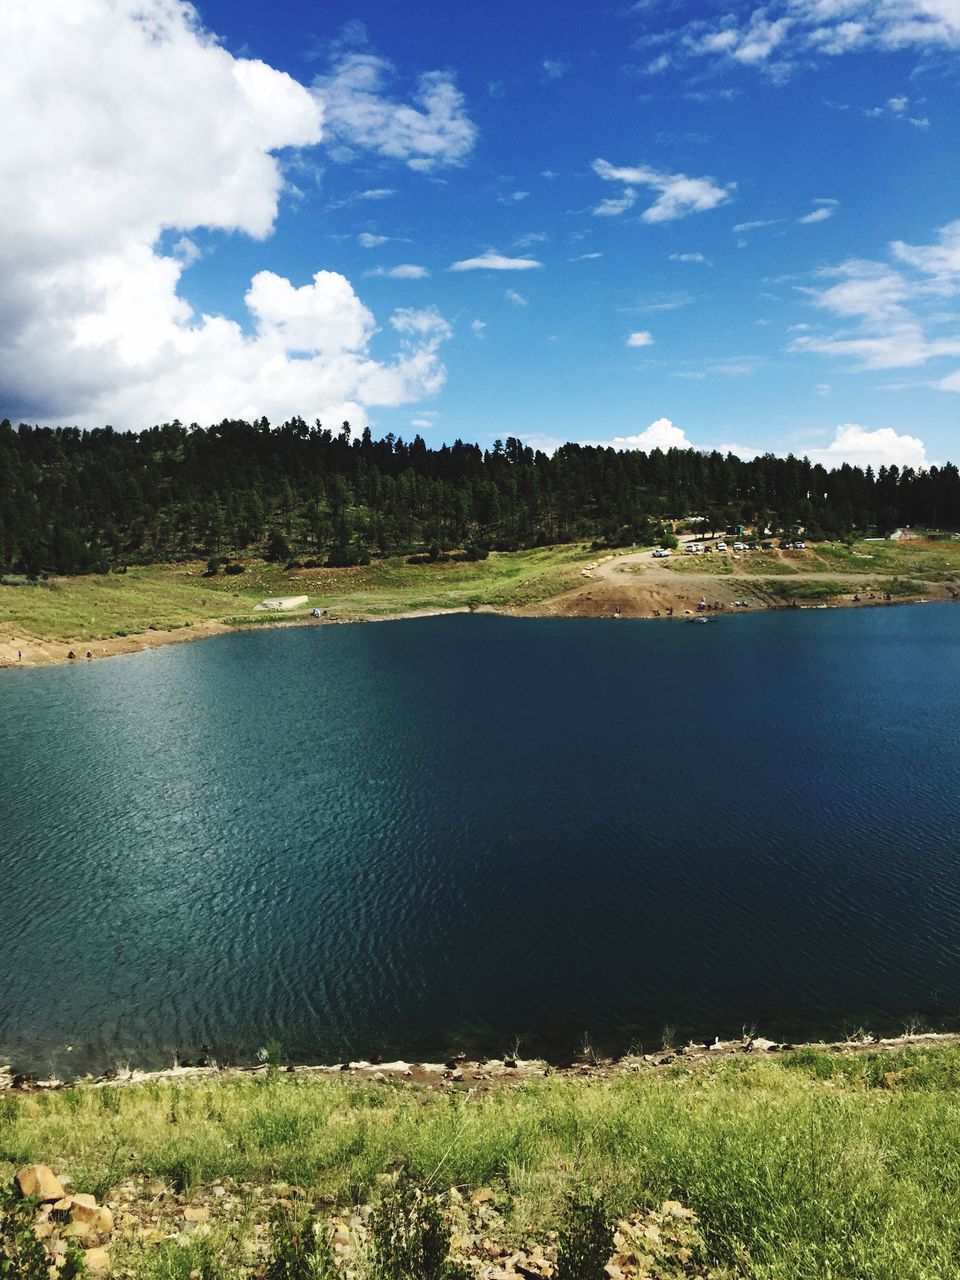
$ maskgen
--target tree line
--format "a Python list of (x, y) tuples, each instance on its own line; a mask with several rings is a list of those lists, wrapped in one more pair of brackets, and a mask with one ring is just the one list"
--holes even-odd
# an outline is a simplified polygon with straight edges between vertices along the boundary
[(337, 432), (297, 417), (274, 429), (264, 418), (253, 422), (226, 420), (206, 429), (173, 421), (138, 433), (103, 429), (49, 428), (0, 422), (0, 572), (72, 574), (181, 558), (266, 554), (275, 560), (307, 555), (334, 566), (364, 562), (372, 555), (465, 553), (469, 555), (586, 539), (610, 547), (648, 541), (675, 523), (699, 514), (715, 530), (762, 526), (776, 533), (803, 528), (809, 538), (888, 532), (899, 525), (960, 529), (960, 474), (953, 463), (925, 470), (842, 466), (829, 470), (803, 457), (764, 455), (750, 460), (695, 450), (624, 451), (570, 443), (549, 455), (510, 437), (488, 449), (460, 441), (430, 448), (420, 436), (373, 438), (369, 428), (354, 436), (346, 422)]

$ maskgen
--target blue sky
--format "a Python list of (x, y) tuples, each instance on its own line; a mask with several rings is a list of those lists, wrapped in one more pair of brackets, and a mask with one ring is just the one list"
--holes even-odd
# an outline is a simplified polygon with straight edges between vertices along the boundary
[(546, 448), (565, 440), (803, 452), (822, 459), (920, 464), (960, 457), (960, 178), (957, 161), (960, 0), (778, 0), (767, 5), (664, 2), (483, 4), (275, 3), (79, 0), (70, 20), (56, 0), (11, 0), (0, 17), (0, 37), (9, 54), (3, 113), (22, 127), (0, 143), (0, 214), (10, 231), (0, 252), (0, 412), (34, 421), (139, 427), (174, 417), (205, 422), (227, 415), (309, 418), (439, 441), (517, 436)]

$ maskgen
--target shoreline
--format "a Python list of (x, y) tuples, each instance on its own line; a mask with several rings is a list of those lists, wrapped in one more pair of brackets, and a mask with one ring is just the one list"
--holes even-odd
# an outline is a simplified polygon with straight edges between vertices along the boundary
[(777, 1042), (758, 1035), (710, 1043), (692, 1040), (681, 1046), (664, 1046), (653, 1052), (607, 1058), (589, 1052), (568, 1063), (559, 1064), (540, 1058), (469, 1058), (459, 1054), (436, 1061), (383, 1061), (361, 1059), (329, 1064), (276, 1064), (220, 1065), (213, 1061), (197, 1064), (187, 1061), (151, 1071), (128, 1067), (99, 1075), (88, 1074), (65, 1080), (58, 1077), (42, 1078), (0, 1064), (0, 1096), (12, 1093), (47, 1093), (69, 1088), (113, 1088), (165, 1082), (188, 1083), (215, 1082), (268, 1077), (271, 1072), (302, 1079), (342, 1078), (441, 1089), (463, 1084), (483, 1091), (495, 1086), (521, 1085), (537, 1078), (613, 1079), (677, 1066), (693, 1071), (698, 1065), (747, 1056), (758, 1058), (798, 1052), (850, 1055), (897, 1052), (905, 1048), (933, 1048), (960, 1044), (960, 1032), (905, 1032), (897, 1036), (794, 1042)]
[(0, 639), (0, 671), (74, 665), (135, 654), (163, 647), (234, 633), (266, 630), (403, 621), (454, 615), (472, 614), (532, 618), (609, 618), (613, 620), (686, 622), (773, 612), (791, 612), (888, 607), (901, 605), (954, 602), (950, 595), (867, 599), (838, 598), (816, 603), (762, 602), (742, 611), (725, 603), (699, 614), (688, 606), (668, 616), (660, 609), (641, 612), (613, 603), (619, 592), (606, 590), (598, 600), (593, 592), (585, 596), (581, 588), (530, 606), (458, 606), (316, 619), (304, 616), (235, 623), (213, 619), (168, 630), (149, 630), (94, 640), (56, 640), (27, 636)]

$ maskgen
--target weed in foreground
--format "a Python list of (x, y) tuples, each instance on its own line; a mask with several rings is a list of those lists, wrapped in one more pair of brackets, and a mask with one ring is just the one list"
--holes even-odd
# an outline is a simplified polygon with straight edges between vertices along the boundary
[(461, 1267), (448, 1260), (451, 1230), (444, 1225), (438, 1204), (405, 1173), (401, 1173), (393, 1190), (382, 1200), (371, 1221), (373, 1241), (372, 1255), (374, 1280), (466, 1280), (468, 1273)]
[[(0, 1280), (48, 1280), (50, 1260), (42, 1243), (35, 1234), (34, 1226), (38, 1205), (34, 1199), (15, 1199), (12, 1192), (4, 1192), (0, 1197)], [(69, 1244), (63, 1263), (56, 1274), (64, 1280), (77, 1280), (86, 1273), (81, 1253), (74, 1244)]]
[(572, 1195), (568, 1201), (566, 1213), (558, 1234), (557, 1259), (554, 1280), (606, 1280), (605, 1268), (610, 1255), (612, 1243), (612, 1227), (608, 1219), (608, 1212), (602, 1196), (577, 1197)]
[(265, 1280), (338, 1280), (332, 1252), (324, 1231), (313, 1210), (302, 1217), (282, 1206), (275, 1206), (270, 1219), (271, 1254), (265, 1273)]

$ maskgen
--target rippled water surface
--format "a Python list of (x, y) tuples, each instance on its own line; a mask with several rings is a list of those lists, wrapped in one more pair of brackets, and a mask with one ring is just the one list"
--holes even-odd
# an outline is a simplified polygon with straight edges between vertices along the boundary
[(960, 607), (935, 606), (776, 614), (720, 620), (708, 626), (456, 616), (373, 626), (335, 626), (240, 634), (72, 668), (0, 672), (0, 1054), (37, 1071), (160, 1062), (207, 1044), (222, 1056), (247, 1057), (273, 1037), (300, 1059), (504, 1049), (519, 1036), (523, 1049), (570, 1053), (587, 1032), (596, 1045), (658, 1044), (665, 1023), (696, 1035), (735, 1034), (745, 1025), (792, 1038), (861, 1025), (897, 1030), (907, 1018), (960, 1024)]

